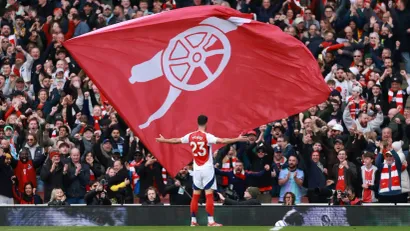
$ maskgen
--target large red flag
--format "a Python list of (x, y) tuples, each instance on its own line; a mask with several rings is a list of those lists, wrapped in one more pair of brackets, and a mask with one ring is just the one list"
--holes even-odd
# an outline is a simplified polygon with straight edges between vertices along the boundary
[(299, 41), (284, 33), (277, 27), (251, 20), (250, 15), (241, 13), (231, 8), (216, 6), (198, 6), (174, 10), (129, 21), (104, 28), (67, 41), (64, 45), (80, 65), (126, 121), (136, 134), (167, 170), (170, 174), (175, 175), (181, 168), (192, 160), (189, 146), (160, 144), (156, 143), (155, 138), (161, 134), (167, 137), (180, 137), (196, 129), (196, 119), (199, 114), (206, 114), (209, 118), (208, 131), (218, 137), (237, 137), (240, 132), (305, 110), (326, 100), (330, 91), (323, 80), (317, 62), (306, 47)]

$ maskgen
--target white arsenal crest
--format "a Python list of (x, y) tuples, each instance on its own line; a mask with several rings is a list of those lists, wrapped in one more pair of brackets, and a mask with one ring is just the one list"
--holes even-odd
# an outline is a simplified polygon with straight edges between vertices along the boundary
[[(210, 17), (201, 22), (198, 26), (189, 29), (177, 35), (169, 41), (167, 48), (157, 53), (154, 57), (147, 61), (136, 65), (132, 68), (129, 80), (131, 84), (138, 82), (146, 82), (164, 76), (169, 80), (170, 86), (167, 97), (161, 107), (150, 116), (144, 124), (139, 125), (141, 130), (149, 126), (151, 122), (160, 118), (165, 115), (182, 91), (196, 91), (205, 88), (221, 75), (230, 60), (231, 54), (231, 46), (226, 34), (236, 29), (245, 23), (251, 22), (251, 20), (237, 17), (232, 17), (227, 20), (214, 17)], [(188, 82), (196, 68), (200, 68), (206, 76), (205, 80), (196, 84), (189, 84)], [(222, 59), (215, 71), (211, 71), (205, 63), (206, 59), (215, 55), (222, 55)], [(207, 50), (217, 41), (221, 43), (224, 48), (213, 50)]]

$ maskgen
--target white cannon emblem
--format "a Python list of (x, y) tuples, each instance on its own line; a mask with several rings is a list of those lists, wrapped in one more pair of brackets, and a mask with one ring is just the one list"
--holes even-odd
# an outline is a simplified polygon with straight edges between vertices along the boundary
[[(159, 52), (152, 58), (145, 62), (136, 65), (132, 68), (129, 80), (131, 84), (138, 82), (146, 82), (155, 79), (164, 75), (171, 84), (167, 97), (161, 107), (149, 117), (147, 121), (143, 124), (138, 126), (143, 129), (149, 126), (151, 122), (160, 118), (165, 114), (176, 100), (183, 90), (188, 91), (196, 91), (206, 87), (221, 75), (229, 61), (231, 54), (231, 46), (229, 40), (225, 34), (236, 29), (243, 24), (251, 22), (251, 20), (237, 17), (232, 17), (227, 20), (220, 19), (215, 17), (210, 17), (201, 22), (198, 26), (188, 29), (171, 39), (166, 49)], [(192, 76), (195, 68), (200, 68), (206, 76), (205, 80), (196, 84), (189, 84), (188, 82)], [(216, 55), (222, 55), (222, 59), (214, 72), (212, 72), (205, 62), (207, 58)], [(223, 49), (207, 50), (217, 41), (221, 42)]]

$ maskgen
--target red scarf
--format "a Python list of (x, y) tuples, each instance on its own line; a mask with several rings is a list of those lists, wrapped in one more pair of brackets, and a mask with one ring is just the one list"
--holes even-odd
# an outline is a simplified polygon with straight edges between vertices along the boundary
[(37, 107), (37, 109), (38, 109), (42, 110), (44, 106), (44, 104), (40, 102)]
[(143, 159), (142, 159), (138, 162), (135, 161), (135, 160), (131, 162), (129, 166), (130, 166), (130, 169), (132, 181), (133, 182), (132, 185), (133, 190), (136, 190), (134, 189), (137, 184), (137, 183), (139, 180), (139, 176), (136, 171), (136, 169), (140, 166), (143, 161)]
[[(222, 165), (222, 166), (221, 170), (224, 171), (233, 171), (231, 170), (235, 167), (237, 160), (237, 158), (236, 157), (232, 157), (232, 167), (231, 167), (229, 158), (224, 158)], [(222, 176), (222, 184), (223, 186), (227, 186), (228, 184), (228, 177), (224, 176), (223, 178)]]
[(99, 122), (101, 119), (101, 117), (99, 116), (93, 116), (94, 120), (94, 130), (97, 131), (101, 130), (100, 127)]
[(165, 168), (162, 168), (162, 179), (165, 186), (167, 183), (167, 173)]
[[(89, 182), (91, 182), (95, 180), (96, 179), (94, 174), (92, 170), (90, 168), (90, 175)], [(90, 191), (90, 185), (88, 184), (87, 183), (86, 188), (87, 192)]]
[(399, 106), (401, 106), (400, 114), (404, 114), (403, 99), (403, 94), (402, 90), (395, 92), (391, 89), (390, 89), (388, 93), (388, 103), (391, 104), (393, 102), (397, 103), (396, 104), (396, 109)]
[(236, 172), (234, 172), (235, 176), (236, 177), (242, 180), (245, 180), (246, 178), (245, 173), (246, 172), (242, 171), (238, 173)]
[[(389, 171), (388, 164), (384, 164), (381, 172), (380, 187), (379, 193), (384, 193), (392, 191), (401, 190), (401, 183), (398, 171), (394, 162), (391, 166), (391, 169), (389, 173)], [(391, 182), (391, 189), (389, 186)]]
[(15, 67), (14, 65), (13, 69), (13, 73), (18, 77), (20, 77), (20, 69)]
[(357, 116), (359, 113), (363, 105), (366, 104), (366, 101), (361, 98), (359, 99), (359, 103), (356, 103), (353, 98), (352, 96), (349, 100), (349, 102), (353, 102), (353, 104), (349, 106), (350, 112), (351, 117), (353, 120), (357, 118)]

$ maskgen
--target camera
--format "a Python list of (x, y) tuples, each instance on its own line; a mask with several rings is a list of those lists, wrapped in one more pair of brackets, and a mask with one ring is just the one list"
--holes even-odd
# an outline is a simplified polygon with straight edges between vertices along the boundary
[(339, 194), (340, 192), (341, 198), (347, 198), (348, 197), (348, 193), (344, 191), (338, 190), (337, 190), (336, 194)]
[(239, 200), (239, 196), (238, 196), (237, 192), (229, 188), (228, 187), (225, 191), (226, 196), (231, 199), (234, 200)]

